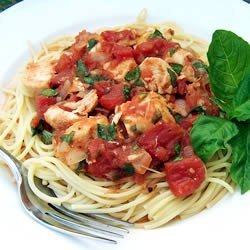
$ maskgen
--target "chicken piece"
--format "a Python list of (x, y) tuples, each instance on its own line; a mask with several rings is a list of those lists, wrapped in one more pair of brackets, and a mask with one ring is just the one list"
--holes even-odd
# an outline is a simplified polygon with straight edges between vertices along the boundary
[(168, 63), (177, 63), (183, 65), (185, 65), (187, 61), (192, 61), (194, 58), (194, 56), (189, 50), (181, 48), (179, 48), (173, 53), (174, 54), (170, 57), (165, 58), (165, 61)]
[(103, 68), (108, 71), (112, 74), (114, 79), (118, 81), (124, 81), (124, 78), (128, 71), (129, 71), (135, 68), (137, 65), (135, 61), (136, 60), (129, 58), (131, 59), (124, 60), (120, 62), (114, 66), (112, 62), (105, 63)]
[(161, 94), (167, 93), (171, 93), (172, 90), (171, 79), (167, 69), (169, 66), (165, 61), (159, 58), (153, 57), (148, 57), (141, 63), (139, 67), (141, 72), (141, 77), (145, 84), (145, 88), (152, 91), (157, 92)]
[(97, 106), (98, 102), (98, 97), (96, 93), (96, 90), (92, 90), (84, 96), (82, 100), (75, 102), (66, 102), (63, 106), (73, 110), (72, 113), (82, 115), (88, 115), (86, 114), (90, 112)]
[(66, 111), (56, 105), (54, 105), (50, 107), (44, 114), (45, 121), (52, 127), (56, 129), (63, 129), (63, 128), (71, 126), (72, 124), (81, 119), (81, 117), (76, 114), (72, 113), (73, 112)]
[(132, 100), (125, 103), (119, 106), (116, 112), (122, 112), (122, 115), (120, 119), (124, 124), (128, 133), (129, 137), (133, 139), (150, 128), (159, 121), (163, 121), (167, 123), (176, 122), (168, 110), (167, 102), (162, 96), (153, 92), (148, 93), (143, 93), (132, 98)]
[(20, 76), (22, 85), (23, 85), (29, 94), (33, 96), (45, 89), (49, 88), (49, 84), (54, 72), (55, 61), (41, 60), (43, 61), (36, 62), (32, 62), (28, 63), (23, 71), (22, 71)]
[[(102, 115), (98, 115), (98, 116), (86, 118), (82, 118), (80, 121), (76, 122), (66, 130), (63, 134), (59, 133), (54, 141), (55, 155), (72, 168), (75, 168), (75, 164), (76, 164), (83, 160), (87, 158), (87, 147), (89, 140), (97, 138), (97, 124), (108, 125), (108, 119)], [(66, 142), (61, 140), (61, 135), (70, 135), (71, 133), (72, 137), (70, 144)]]

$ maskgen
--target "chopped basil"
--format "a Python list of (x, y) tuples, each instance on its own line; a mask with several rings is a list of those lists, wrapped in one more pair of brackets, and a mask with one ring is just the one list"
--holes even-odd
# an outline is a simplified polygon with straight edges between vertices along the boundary
[(87, 160), (81, 160), (83, 161), (79, 162), (77, 168), (75, 169), (75, 173), (78, 174), (88, 165), (86, 161)]
[(126, 101), (127, 100), (131, 97), (130, 96), (131, 88), (130, 87), (125, 85), (123, 88), (123, 95)]
[(192, 112), (196, 112), (200, 114), (203, 114), (204, 116), (205, 112), (204, 109), (200, 106), (197, 107), (192, 110)]
[(148, 37), (151, 39), (153, 39), (157, 37), (164, 39), (165, 39), (162, 33), (157, 29), (155, 29), (154, 33), (153, 33)]
[(137, 130), (137, 129), (136, 125), (134, 125), (130, 127), (130, 131), (132, 132), (136, 132)]
[(170, 48), (169, 51), (171, 58), (176, 51), (176, 49), (174, 48)]
[(84, 80), (84, 77), (88, 76), (89, 74), (87, 69), (83, 61), (82, 60), (78, 60), (76, 63), (77, 67), (76, 72), (77, 77), (78, 77), (82, 80)]
[(70, 144), (75, 134), (75, 131), (72, 131), (72, 132), (68, 134), (64, 134), (64, 135), (60, 137), (62, 141), (67, 142), (65, 143)]
[(101, 81), (107, 79), (102, 76), (96, 76), (92, 77), (88, 76), (86, 76), (83, 78), (84, 82), (84, 83), (89, 84), (94, 84), (96, 82)]
[(98, 42), (98, 41), (94, 39), (90, 39), (88, 42), (87, 51), (90, 51)]
[(176, 63), (169, 63), (169, 64), (171, 67), (176, 73), (178, 76), (181, 72), (183, 67), (183, 65)]
[(52, 143), (52, 133), (48, 132), (50, 131), (44, 130), (43, 130), (41, 134), (41, 138), (44, 143), (47, 144), (47, 145)]
[(176, 114), (175, 116), (174, 114), (174, 118), (177, 123), (182, 119), (182, 116), (180, 114)]
[(125, 80), (130, 81), (134, 80), (138, 80), (139, 79), (141, 75), (140, 69), (138, 66), (136, 67), (132, 70), (128, 72), (127, 73), (125, 76)]
[(180, 144), (176, 144), (174, 148), (175, 153), (178, 155), (180, 154), (181, 149), (181, 145)]
[(42, 120), (40, 120), (38, 126), (34, 127), (31, 127), (32, 136), (38, 135), (38, 134), (42, 133), (43, 129), (44, 131), (43, 124), (44, 126), (44, 121)]
[(108, 141), (113, 141), (115, 140), (116, 132), (116, 126), (114, 124), (110, 125), (107, 125), (97, 124), (97, 133), (98, 137)]
[(134, 80), (133, 87), (139, 86), (137, 87), (144, 87), (145, 86), (143, 81), (140, 79), (137, 79), (135, 82)]
[(46, 89), (42, 91), (41, 94), (41, 95), (50, 97), (54, 97), (58, 95), (59, 94), (56, 90), (52, 89)]
[(125, 163), (124, 167), (122, 169), (123, 173), (128, 176), (130, 176), (134, 174), (135, 172), (135, 170), (132, 164), (128, 163)]
[(174, 88), (176, 86), (176, 82), (177, 78), (175, 72), (168, 68), (167, 69), (167, 70), (170, 76), (171, 80), (171, 84)]
[(139, 148), (138, 144), (134, 144), (136, 145), (133, 145), (132, 149), (135, 150), (139, 149)]
[(152, 123), (155, 124), (162, 119), (162, 113), (158, 110), (156, 110), (152, 118)]
[(174, 161), (179, 161), (183, 159), (181, 156), (176, 156), (178, 157), (175, 157), (173, 161), (176, 162)]
[(199, 61), (195, 61), (193, 62), (192, 63), (192, 64), (195, 68), (200, 69), (202, 69), (208, 71), (208, 66), (203, 63), (204, 62)]

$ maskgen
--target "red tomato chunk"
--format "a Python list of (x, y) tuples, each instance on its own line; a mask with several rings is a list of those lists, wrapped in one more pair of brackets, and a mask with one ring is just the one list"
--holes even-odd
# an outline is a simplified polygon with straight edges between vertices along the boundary
[(43, 118), (44, 117), (44, 113), (48, 110), (49, 107), (55, 104), (56, 104), (56, 97), (50, 97), (39, 95), (35, 97), (35, 104), (37, 112), (39, 118)]
[(178, 144), (180, 143), (182, 137), (184, 136), (185, 132), (180, 126), (174, 123), (167, 124), (165, 123), (159, 123), (151, 129), (147, 131), (140, 137), (138, 141), (139, 145), (143, 147), (151, 156), (156, 158), (158, 160), (162, 161), (166, 161), (175, 155), (174, 147)]
[(196, 156), (191, 156), (193, 157), (186, 158), (178, 161), (165, 163), (165, 165), (166, 179), (169, 185), (169, 187), (173, 194), (177, 197), (184, 197), (190, 195), (196, 191), (198, 189), (205, 179), (206, 173), (206, 169), (205, 165), (201, 160), (201, 159)]
[(116, 43), (120, 41), (127, 40), (133, 40), (135, 39), (135, 35), (129, 30), (125, 30), (121, 31), (105, 31), (101, 33), (101, 35), (105, 41), (109, 42), (113, 42)]

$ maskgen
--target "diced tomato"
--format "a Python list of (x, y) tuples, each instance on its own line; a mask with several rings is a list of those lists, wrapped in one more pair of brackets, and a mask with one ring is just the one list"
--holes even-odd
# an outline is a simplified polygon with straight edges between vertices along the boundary
[(83, 56), (83, 60), (88, 69), (88, 70), (92, 70), (98, 68), (102, 68), (103, 64), (111, 60), (112, 60), (112, 55), (106, 52), (95, 51), (97, 52), (87, 53)]
[(186, 89), (187, 83), (186, 85), (186, 80), (185, 78), (180, 80), (179, 79), (176, 83), (177, 87), (177, 93), (182, 96), (186, 94), (187, 90)]
[(107, 81), (102, 81), (94, 83), (94, 88), (96, 91), (99, 98), (103, 96), (105, 94), (109, 93), (111, 88), (111, 83)]
[(198, 117), (200, 115), (196, 115), (190, 114), (188, 116), (181, 119), (179, 123), (180, 126), (186, 130), (189, 131), (192, 129), (193, 124)]
[(140, 185), (142, 185), (144, 183), (145, 179), (145, 175), (135, 173), (133, 177), (135, 182)]
[(39, 118), (43, 118), (44, 117), (44, 113), (48, 110), (49, 107), (55, 104), (56, 104), (56, 97), (50, 97), (39, 95), (35, 97), (35, 105), (37, 112)]
[(116, 43), (120, 41), (129, 40), (133, 40), (135, 39), (135, 35), (129, 30), (124, 30), (122, 31), (105, 31), (101, 33), (101, 35), (105, 41), (110, 42)]
[(71, 67), (73, 68), (66, 69), (57, 74), (54, 75), (50, 82), (50, 86), (51, 88), (55, 88), (58, 87), (58, 86), (63, 84), (67, 81), (69, 81), (71, 84), (75, 75), (75, 67)]
[(36, 128), (39, 124), (41, 119), (38, 117), (34, 117), (36, 118), (32, 119), (31, 124), (32, 127)]
[(112, 54), (116, 59), (121, 60), (122, 60), (133, 57), (133, 50), (132, 48), (127, 46), (123, 46), (115, 44), (112, 49)]
[(73, 59), (71, 54), (62, 54), (62, 55), (58, 61), (55, 67), (56, 74), (57, 73), (59, 73), (65, 70), (67, 70), (71, 69), (74, 63)]
[(171, 157), (175, 155), (174, 147), (180, 142), (185, 133), (183, 129), (178, 125), (174, 123), (168, 123), (170, 124), (163, 123), (159, 123), (147, 131), (142, 135), (140, 137), (138, 141), (139, 145), (143, 147), (151, 156), (161, 161), (166, 161)]
[(177, 161), (173, 162), (169, 162), (165, 163), (166, 181), (168, 182), (170, 190), (171, 190), (173, 194), (177, 197), (185, 197), (192, 194), (193, 193), (198, 189), (205, 179), (206, 173), (206, 169), (205, 165), (201, 160), (201, 159), (196, 156), (191, 156), (193, 157), (185, 158), (182, 160)]
[(125, 102), (126, 101), (125, 98), (123, 94), (123, 90), (124, 84), (122, 83), (118, 84), (116, 84), (112, 86), (111, 85), (110, 91), (109, 93), (104, 95), (99, 99), (99, 103), (105, 108), (111, 111), (115, 109), (116, 106), (121, 104)]
[(156, 38), (145, 42), (144, 42), (138, 45), (134, 51), (134, 57), (137, 63), (141, 63), (144, 59), (146, 57), (163, 57), (168, 52), (170, 48), (175, 48), (179, 47), (179, 44), (177, 43), (167, 41), (162, 39)]

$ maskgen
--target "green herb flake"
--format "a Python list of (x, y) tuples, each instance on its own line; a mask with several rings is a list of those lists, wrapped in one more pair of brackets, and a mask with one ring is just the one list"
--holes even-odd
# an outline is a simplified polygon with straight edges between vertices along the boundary
[(176, 156), (178, 157), (175, 157), (173, 161), (176, 162), (174, 161), (179, 161), (183, 159), (184, 158), (180, 156)]
[(44, 121), (42, 120), (40, 120), (38, 126), (36, 127), (31, 127), (32, 137), (41, 133), (42, 133), (43, 129), (44, 131), (43, 124), (44, 126)]
[(203, 63), (204, 62), (199, 61), (196, 61), (192, 62), (192, 65), (197, 69), (202, 69), (208, 71), (208, 66)]
[(98, 42), (98, 41), (94, 39), (90, 39), (88, 42), (87, 51), (90, 51)]
[(115, 140), (116, 132), (116, 126), (114, 124), (110, 125), (107, 125), (97, 124), (97, 134), (99, 138), (109, 141), (113, 141)]
[(88, 76), (89, 74), (87, 69), (83, 61), (82, 60), (78, 60), (76, 63), (77, 67), (76, 72), (77, 77), (78, 77), (82, 80), (84, 80), (84, 77)]
[(177, 123), (182, 119), (182, 116), (180, 114), (176, 114), (175, 116), (174, 114), (174, 118)]
[(42, 91), (41, 94), (41, 95), (49, 97), (53, 97), (58, 96), (59, 93), (55, 90), (53, 89), (46, 89)]
[(138, 80), (139, 79), (141, 75), (140, 69), (138, 66), (136, 67), (132, 70), (128, 72), (127, 73), (125, 76), (125, 80), (130, 81), (134, 80)]
[(169, 49), (170, 57), (172, 57), (173, 55), (176, 51), (176, 49), (175, 48), (171, 48)]
[(144, 87), (145, 86), (144, 82), (140, 79), (135, 80), (137, 81), (133, 81), (135, 82), (131, 85), (134, 87)]
[(183, 65), (176, 63), (169, 63), (169, 64), (173, 70), (173, 72), (174, 70), (176, 74), (179, 75), (181, 72), (183, 68)]
[(62, 141), (67, 142), (65, 143), (70, 144), (71, 143), (73, 138), (75, 134), (75, 131), (72, 131), (72, 132), (68, 134), (64, 134), (64, 135), (60, 137)]
[(125, 163), (124, 167), (122, 169), (123, 173), (128, 176), (130, 176), (134, 174), (135, 172), (135, 170), (132, 164), (128, 163)]
[(178, 155), (180, 154), (181, 150), (181, 145), (180, 144), (176, 144), (174, 148), (174, 152)]
[(130, 127), (130, 131), (132, 132), (136, 132), (137, 130), (137, 129), (136, 125), (134, 125)]
[(52, 143), (52, 137), (53, 137), (52, 133), (48, 132), (50, 131), (44, 130), (43, 130), (41, 134), (41, 139), (46, 145), (47, 143), (47, 145)]
[(138, 144), (134, 144), (136, 145), (133, 145), (132, 149), (135, 150), (139, 149), (139, 148)]
[(123, 95), (126, 101), (127, 100), (131, 97), (130, 96), (131, 88), (129, 86), (125, 85), (123, 88)]
[(167, 69), (167, 70), (170, 76), (171, 80), (171, 84), (174, 88), (176, 85), (177, 77), (175, 72), (168, 68)]
[(75, 169), (75, 173), (78, 174), (88, 165), (86, 161), (87, 160), (81, 160), (83, 161), (79, 162), (77, 168)]
[(89, 84), (95, 84), (93, 83), (101, 81), (106, 80), (106, 78), (102, 76), (96, 76), (92, 77), (88, 76), (86, 76), (83, 78), (84, 82), (84, 83)]
[(190, 112), (198, 112), (196, 113), (200, 114), (204, 115), (205, 113), (204, 109), (200, 106), (199, 106), (195, 108)]
[(154, 33), (152, 33), (149, 37), (149, 39), (153, 39), (158, 37), (162, 39), (165, 39), (162, 33), (157, 29), (155, 29)]

